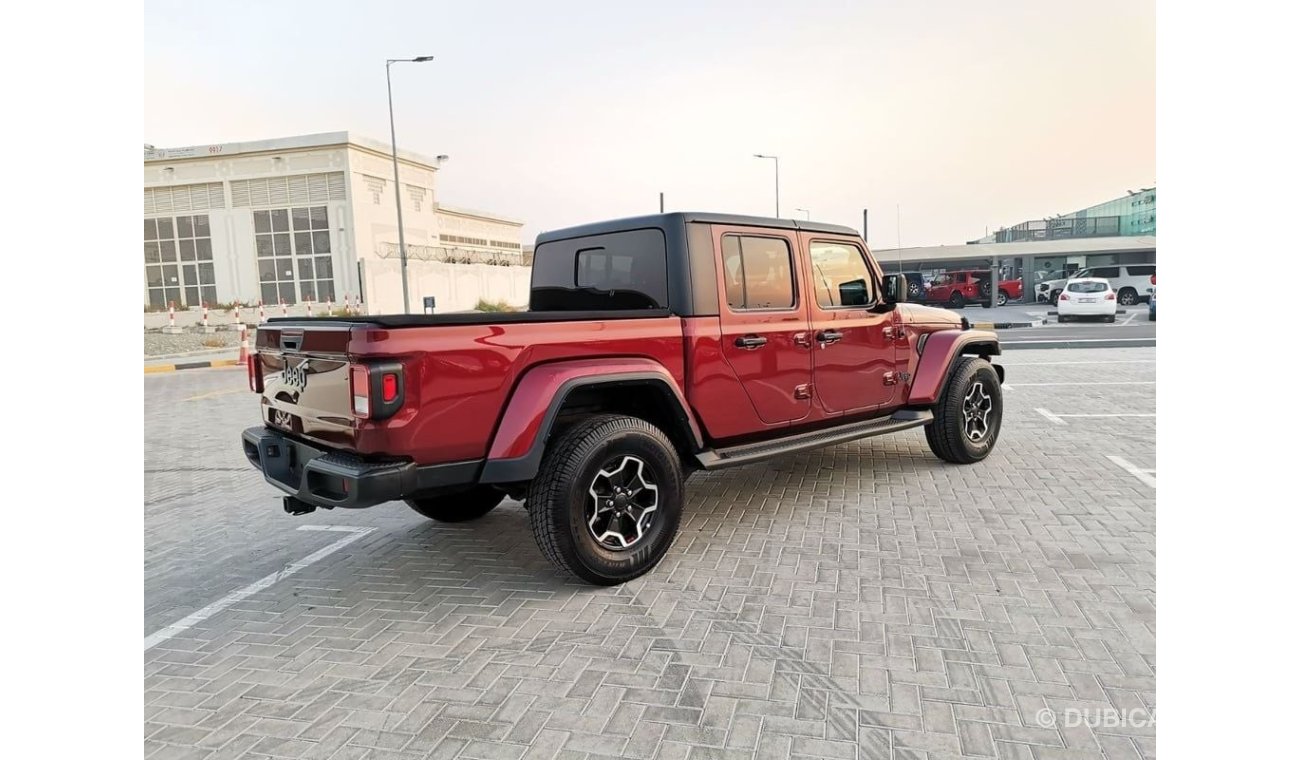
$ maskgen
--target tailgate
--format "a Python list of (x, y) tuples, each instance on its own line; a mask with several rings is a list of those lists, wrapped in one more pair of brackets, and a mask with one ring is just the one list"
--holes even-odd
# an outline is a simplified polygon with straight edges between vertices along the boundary
[(356, 426), (351, 411), (348, 348), (352, 330), (366, 328), (346, 323), (323, 323), (309, 326), (262, 324), (257, 333), (257, 355), (263, 374), (262, 417), (265, 424), (276, 429), (295, 434), (334, 448), (355, 449)]

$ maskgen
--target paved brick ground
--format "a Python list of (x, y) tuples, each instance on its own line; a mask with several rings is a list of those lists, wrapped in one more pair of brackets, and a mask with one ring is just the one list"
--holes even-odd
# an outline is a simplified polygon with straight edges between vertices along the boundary
[(929, 453), (919, 430), (692, 479), (681, 536), (657, 571), (624, 587), (597, 590), (557, 576), (535, 547), (521, 506), (510, 501), (477, 523), (449, 526), (428, 522), (398, 504), (290, 518), (280, 510), (275, 491), (244, 465), (236, 436), (257, 414), (240, 370), (200, 370), (146, 378), (146, 636), (351, 534), (295, 530), (303, 524), (374, 528), (369, 534), (145, 652), (144, 750), (149, 758), (521, 758), (525, 757), (1122, 758), (1155, 756), (1154, 727), (1043, 727), (1039, 710), (1155, 710), (1155, 491), (1106, 457), (1114, 454), (1142, 469), (1155, 468), (1154, 418), (1073, 418), (1059, 426), (1037, 413), (1153, 413), (1155, 385), (1037, 385), (1041, 383), (1150, 382), (1155, 380), (1154, 349), (1018, 351), (1008, 355), (1007, 415), (996, 455), (974, 468), (943, 465)]

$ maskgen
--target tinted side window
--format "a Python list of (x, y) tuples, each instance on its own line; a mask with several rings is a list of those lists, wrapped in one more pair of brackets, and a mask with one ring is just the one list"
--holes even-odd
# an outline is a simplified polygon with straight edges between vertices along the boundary
[(667, 308), (666, 244), (661, 229), (648, 229), (612, 233), (548, 242), (538, 246), (534, 256), (530, 310), (539, 311), (609, 310)]
[(1148, 266), (1128, 266), (1127, 269), (1130, 276), (1149, 276), (1156, 273), (1156, 268), (1153, 264)]
[(789, 308), (794, 306), (794, 294), (792, 256), (787, 241), (783, 239), (751, 236), (727, 235), (722, 238), (723, 267), (728, 305), (732, 310)]
[(812, 275), (817, 302), (823, 308), (850, 306), (867, 306), (875, 302), (872, 276), (860, 250), (854, 245), (825, 242), (811, 242), (809, 248), (813, 271)]
[(1099, 267), (1091, 270), (1089, 276), (1099, 278), (1116, 278), (1120, 276), (1120, 272), (1118, 267)]

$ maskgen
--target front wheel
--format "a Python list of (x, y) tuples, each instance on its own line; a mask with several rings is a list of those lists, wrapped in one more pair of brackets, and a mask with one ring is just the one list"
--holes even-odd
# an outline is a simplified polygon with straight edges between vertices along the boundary
[(676, 449), (662, 431), (642, 419), (616, 415), (597, 415), (572, 425), (548, 450), (528, 493), (528, 508), (534, 536), (544, 555), (559, 568), (595, 585), (614, 585), (629, 581), (651, 570), (667, 552), (677, 534), (684, 498), (684, 477)]
[(1009, 299), (1009, 295), (1007, 291), (999, 290), (997, 304), (999, 307), (1004, 306), (1008, 303)]
[(925, 427), (926, 440), (935, 455), (948, 462), (968, 464), (984, 460), (992, 450), (998, 438), (1002, 414), (1002, 400), (1001, 387), (995, 370), (988, 361), (977, 357), (961, 357), (952, 371), (934, 409), (934, 421)]
[(948, 307), (955, 309), (960, 309), (965, 307), (965, 298), (961, 293), (953, 292), (948, 301)]
[(413, 510), (425, 517), (441, 522), (463, 522), (477, 519), (485, 515), (501, 503), (505, 496), (503, 492), (489, 486), (477, 486), (468, 491), (428, 497), (407, 499), (406, 504)]
[(1136, 290), (1128, 287), (1121, 289), (1118, 295), (1118, 300), (1120, 305), (1129, 306), (1137, 304), (1139, 300), (1139, 297)]

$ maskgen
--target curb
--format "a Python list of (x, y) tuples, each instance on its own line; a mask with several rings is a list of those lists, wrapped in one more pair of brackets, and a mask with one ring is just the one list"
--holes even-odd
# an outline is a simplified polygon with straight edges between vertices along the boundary
[(1012, 341), (1000, 341), (1000, 347), (1004, 350), (1031, 349), (1072, 349), (1105, 348), (1152, 347), (1157, 346), (1155, 338), (1138, 338), (1126, 339), (1119, 338), (1115, 339), (1051, 339)]
[(1026, 322), (1006, 322), (972, 321), (971, 324), (974, 329), (1004, 329), (1027, 328), (1038, 327), (1043, 325), (1043, 319)]
[(191, 362), (172, 364), (165, 364), (145, 365), (144, 374), (152, 374), (165, 373), (182, 370), (207, 368), (230, 367), (238, 365), (238, 359), (223, 359), (198, 362)]

